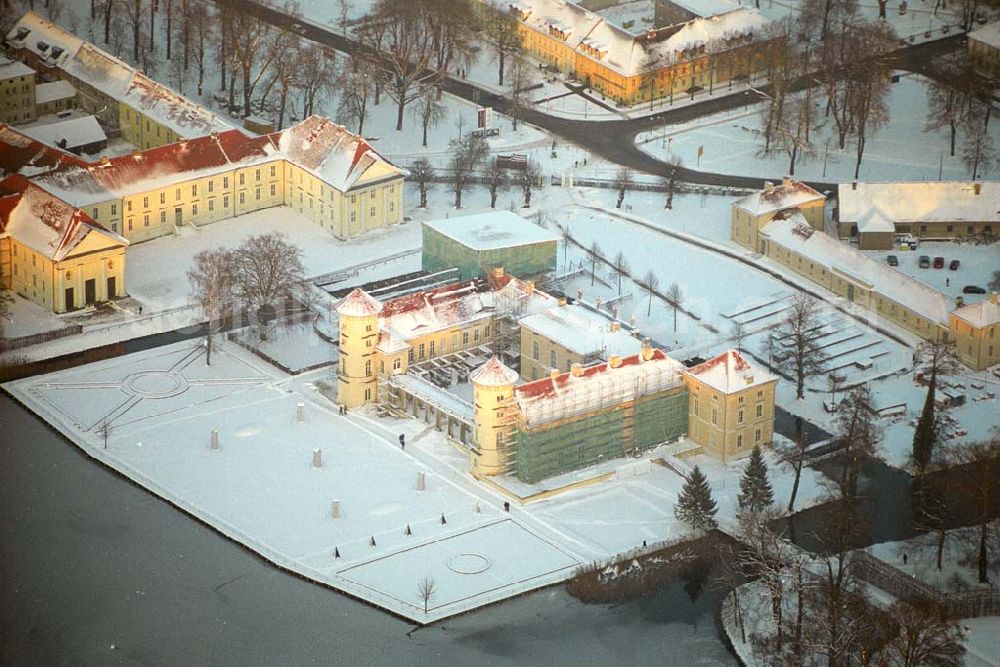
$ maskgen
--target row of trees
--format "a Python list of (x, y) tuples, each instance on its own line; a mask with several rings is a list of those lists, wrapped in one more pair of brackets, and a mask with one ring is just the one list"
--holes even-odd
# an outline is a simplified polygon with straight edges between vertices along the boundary
[[(520, 190), (524, 208), (530, 207), (533, 191), (540, 183), (541, 173), (537, 164), (531, 159), (521, 169), (510, 171), (497, 156), (489, 157), (488, 143), (478, 134), (473, 133), (450, 142), (449, 149), (452, 156), (447, 170), (454, 196), (454, 208), (462, 208), (462, 194), (476, 176), (483, 178), (490, 195), (490, 208), (496, 208), (498, 198), (501, 192), (513, 186)], [(419, 158), (410, 167), (410, 176), (418, 188), (421, 208), (427, 208), (428, 185), (437, 177), (438, 172), (426, 158)]]

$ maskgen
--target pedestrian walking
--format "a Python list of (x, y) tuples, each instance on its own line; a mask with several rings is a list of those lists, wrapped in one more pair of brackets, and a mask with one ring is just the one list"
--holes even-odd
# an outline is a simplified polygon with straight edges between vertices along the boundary
[(399, 441), (401, 448), (405, 450), (405, 435), (400, 433), (399, 437)]
[(504, 501), (503, 505), (504, 507), (505, 512), (509, 512), (510, 510), (510, 505), (509, 501)]
[(139, 307), (139, 314), (141, 315), (143, 312), (143, 307), (141, 304)]

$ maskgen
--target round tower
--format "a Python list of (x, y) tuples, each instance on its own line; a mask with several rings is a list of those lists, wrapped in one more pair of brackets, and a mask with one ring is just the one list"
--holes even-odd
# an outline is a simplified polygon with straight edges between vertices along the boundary
[(495, 357), (491, 357), (488, 361), (472, 372), (469, 377), (473, 386), (474, 422), (474, 444), (478, 453), (477, 464), (479, 473), (485, 475), (503, 474), (508, 468), (509, 448), (514, 445), (510, 440), (513, 428), (509, 421), (515, 408), (510, 406), (514, 385), (518, 378), (517, 373), (502, 363)]
[(377, 366), (378, 316), (382, 309), (382, 304), (358, 287), (336, 305), (339, 320), (338, 401), (348, 409), (376, 401), (377, 395), (376, 370)]

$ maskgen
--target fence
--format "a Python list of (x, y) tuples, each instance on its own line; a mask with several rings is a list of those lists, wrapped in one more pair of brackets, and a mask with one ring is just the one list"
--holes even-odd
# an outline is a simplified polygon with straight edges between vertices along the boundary
[(904, 573), (864, 551), (855, 551), (852, 557), (852, 566), (856, 575), (864, 581), (902, 600), (909, 602), (931, 602), (939, 606), (952, 618), (965, 618), (1000, 615), (1000, 590), (992, 589), (983, 589), (965, 592), (945, 593)]
[(83, 325), (72, 325), (63, 328), (45, 332), (3, 339), (0, 339), (0, 352), (5, 352), (18, 349), (61, 338), (82, 333), (83, 329)]
[[(677, 179), (674, 183), (674, 192), (679, 193), (728, 196), (739, 197), (750, 194), (753, 190), (727, 186), (713, 186), (688, 183)], [(551, 175), (550, 184), (554, 186), (591, 187), (618, 190), (622, 183), (616, 179), (588, 178), (584, 177)], [(666, 193), (669, 187), (667, 183), (662, 181), (658, 182), (632, 181), (626, 187), (626, 191), (638, 191)]]

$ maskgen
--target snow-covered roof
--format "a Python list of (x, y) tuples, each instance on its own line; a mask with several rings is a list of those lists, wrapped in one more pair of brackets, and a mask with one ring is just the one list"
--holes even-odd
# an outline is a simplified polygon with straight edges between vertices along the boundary
[(168, 88), (152, 80), (140, 73), (136, 73), (121, 97), (121, 101), (181, 137), (192, 138), (232, 129), (234, 127), (215, 114)]
[(968, 39), (977, 41), (996, 49), (1000, 49), (1000, 21), (995, 21), (978, 28), (967, 35)]
[(739, 8), (739, 4), (730, 0), (669, 0), (669, 4), (673, 4), (689, 11), (697, 16), (705, 17), (722, 14)]
[(45, 145), (6, 125), (0, 124), (0, 174), (20, 174), (27, 177), (70, 166), (79, 166), (87, 163), (76, 156), (56, 148)]
[(53, 82), (36, 84), (35, 89), (35, 104), (41, 104), (48, 103), (56, 100), (74, 98), (76, 94), (76, 89), (69, 81), (63, 80)]
[(501, 386), (512, 385), (518, 380), (518, 376), (517, 372), (503, 364), (496, 356), (494, 356), (470, 373), (469, 377), (470, 381), (477, 385), (486, 386)]
[(379, 330), (390, 335), (397, 343), (446, 329), (488, 318), (505, 312), (530, 314), (557, 304), (555, 297), (534, 289), (531, 284), (506, 274), (498, 276), (480, 277), (410, 294), (386, 301), (379, 315)]
[(33, 12), (29, 11), (18, 20), (7, 34), (6, 41), (12, 46), (26, 49), (39, 57), (50, 66), (60, 65), (72, 56), (85, 41)]
[(988, 297), (980, 302), (964, 305), (956, 309), (953, 314), (957, 317), (977, 328), (981, 328), (993, 325), (1000, 324), (1000, 300), (997, 293), (993, 292)]
[(393, 165), (361, 137), (324, 117), (313, 115), (294, 126), (276, 134), (280, 152), (293, 162), (344, 193), (359, 182), (368, 170), (377, 164), (382, 166), (391, 176), (408, 175), (407, 171)]
[(516, 3), (483, 0), (503, 10), (515, 6), (523, 17), (524, 24), (540, 33), (554, 36), (553, 29), (561, 33), (562, 41), (570, 48), (592, 60), (596, 60), (625, 76), (633, 76), (648, 70), (652, 61), (662, 66), (681, 59), (683, 52), (702, 47), (711, 52), (728, 48), (724, 43), (734, 38), (751, 36), (762, 31), (770, 23), (757, 10), (728, 4), (724, 13), (693, 20), (670, 27), (649, 38), (645, 35), (636, 35), (568, 0), (520, 0)]
[(205, 177), (240, 166), (280, 159), (271, 136), (249, 138), (235, 129), (229, 131), (154, 148), (138, 153), (112, 158), (106, 161), (49, 173), (34, 179), (36, 184), (74, 206), (85, 206), (156, 189), (184, 180)]
[(510, 211), (491, 211), (489, 212), (424, 222), (425, 226), (453, 239), (465, 246), (477, 251), (489, 250), (559, 240), (559, 236), (533, 223)]
[(728, 350), (709, 360), (688, 369), (685, 373), (708, 386), (725, 394), (729, 394), (760, 386), (777, 380), (777, 378), (751, 363), (741, 354), (735, 350)]
[(641, 353), (616, 360), (615, 367), (609, 361), (580, 369), (578, 376), (572, 371), (526, 383), (514, 388), (514, 394), (527, 426), (535, 426), (548, 421), (612, 406), (641, 397), (679, 386), (684, 368), (683, 364), (667, 356), (662, 350), (654, 349), (647, 361)]
[(557, 343), (574, 353), (584, 356), (595, 353), (606, 359), (609, 355), (616, 354), (622, 356), (636, 354), (641, 350), (642, 342), (609, 319), (586, 308), (575, 305), (567, 305), (554, 307), (533, 315), (522, 318), (519, 322), (520, 325)]
[(801, 206), (808, 203), (825, 199), (824, 195), (802, 182), (786, 178), (781, 184), (766, 183), (764, 189), (752, 193), (734, 202), (733, 206), (740, 208), (755, 216)]
[(27, 125), (20, 128), (25, 135), (51, 146), (71, 149), (108, 140), (106, 135), (94, 116), (82, 116), (49, 123)]
[(35, 74), (34, 70), (22, 62), (0, 57), (0, 80), (6, 80), (26, 76), (30, 76)]
[(786, 217), (778, 217), (766, 225), (761, 232), (767, 238), (821, 265), (871, 285), (872, 290), (908, 308), (935, 323), (948, 326), (949, 320), (950, 300), (946, 295), (888, 265), (878, 261), (823, 233), (814, 230), (798, 211)]
[(876, 213), (882, 217), (895, 223), (942, 222), (1000, 222), (1000, 181), (986, 182), (943, 181), (935, 182), (920, 181), (915, 182), (861, 183), (840, 183), (838, 190), (838, 209), (840, 222), (859, 222), (866, 216)]
[(24, 245), (54, 261), (61, 261), (91, 233), (103, 235), (116, 244), (127, 247), (128, 241), (119, 235), (105, 229), (95, 222), (81, 210), (73, 207), (32, 185), (28, 185), (20, 194), (10, 195), (0, 200), (0, 235), (8, 235)]
[(887, 232), (891, 233), (895, 231), (895, 226), (894, 222), (877, 209), (871, 209), (860, 218), (857, 223), (859, 233), (883, 233)]
[(66, 73), (117, 100), (121, 100), (125, 93), (131, 80), (137, 72), (130, 66), (91, 44), (83, 41), (72, 57), (64, 61), (60, 66)]
[(383, 304), (368, 294), (362, 288), (356, 288), (335, 306), (338, 313), (343, 316), (356, 317), (362, 317), (376, 315), (383, 310)]

